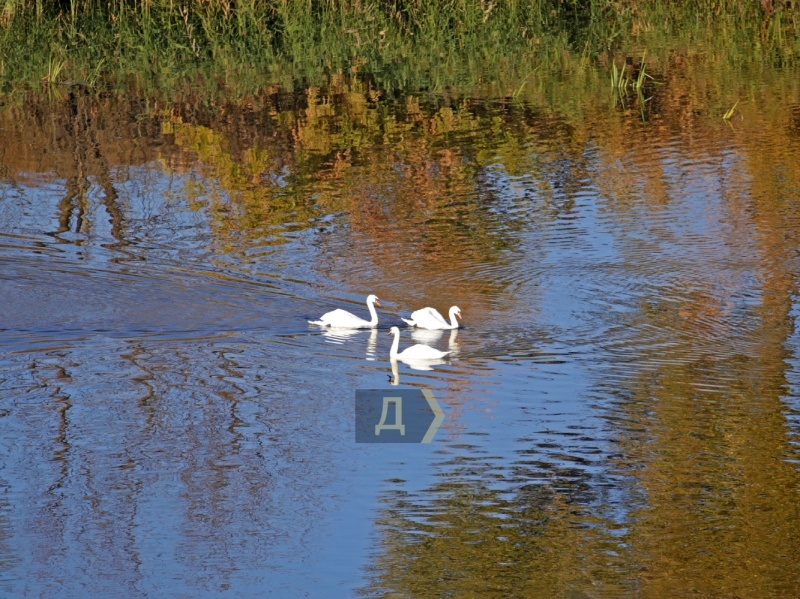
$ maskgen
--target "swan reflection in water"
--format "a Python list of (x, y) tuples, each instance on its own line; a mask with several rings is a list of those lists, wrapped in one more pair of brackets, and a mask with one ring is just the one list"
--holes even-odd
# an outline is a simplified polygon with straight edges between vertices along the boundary
[(396, 360), (390, 360), (392, 374), (389, 376), (389, 380), (392, 386), (396, 386), (399, 385), (400, 379), (398, 364)]
[[(444, 330), (435, 330), (419, 329), (415, 328), (411, 333), (411, 337), (415, 341), (429, 345), (435, 343), (441, 339), (444, 334)], [(457, 355), (459, 351), (459, 345), (457, 342), (457, 337), (460, 329), (452, 329), (449, 336), (448, 345), (449, 354), (451, 357)]]
[(439, 359), (418, 360), (405, 358), (406, 359), (401, 358), (397, 360), (390, 360), (394, 366), (399, 361), (405, 364), (414, 370), (425, 371), (433, 371), (433, 366), (437, 366), (447, 364), (447, 360)]
[[(401, 362), (410, 367), (411, 369), (421, 371), (432, 371), (434, 366), (438, 366), (447, 364), (447, 361), (443, 359), (425, 360), (419, 360), (404, 358), (406, 359), (401, 358), (397, 360), (393, 359), (389, 360), (392, 365), (392, 371), (395, 381), (399, 380), (399, 375), (395, 372), (398, 366), (398, 362)], [(398, 383), (393, 381), (392, 384), (396, 384)]]
[[(339, 345), (343, 345), (354, 336), (359, 335), (363, 335), (364, 331), (359, 329), (337, 328), (330, 327), (321, 332), (327, 342)], [(366, 357), (367, 361), (375, 361), (377, 358), (376, 344), (377, 346), (378, 329), (374, 328), (370, 330), (369, 337), (367, 338)]]

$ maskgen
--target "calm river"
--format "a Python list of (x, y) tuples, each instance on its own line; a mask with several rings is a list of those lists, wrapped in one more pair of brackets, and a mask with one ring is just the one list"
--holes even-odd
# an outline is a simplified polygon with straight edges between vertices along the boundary
[[(651, 69), (661, 80), (643, 114), (635, 98), (615, 98), (601, 71), (594, 87), (528, 85), (517, 97), (483, 91), (387, 94), (362, 79), (334, 77), (328, 86), (287, 93), (272, 89), (237, 101), (152, 100), (136, 93), (97, 95), (76, 87), (4, 101), (0, 109), (0, 597), (31, 598), (407, 597), (412, 598), (780, 598), (800, 596), (800, 203), (800, 72), (776, 69), (750, 72), (745, 83), (678, 59)], [(355, 390), (394, 387), (431, 387), (447, 417), (431, 445), (354, 443)], [(306, 322), (336, 307), (367, 317), (365, 297), (373, 292), (382, 300), (377, 331), (327, 332)], [(401, 348), (421, 341), (454, 354), (428, 371), (389, 362), (392, 325), (401, 325)], [(445, 313), (453, 304), (463, 311), (462, 329), (423, 337), (399, 319), (426, 305)], [(721, 116), (738, 98), (740, 102), (730, 122)]]

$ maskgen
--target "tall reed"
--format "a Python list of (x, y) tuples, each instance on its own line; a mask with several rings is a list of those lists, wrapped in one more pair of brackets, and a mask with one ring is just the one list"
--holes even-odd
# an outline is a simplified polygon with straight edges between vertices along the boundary
[(659, 0), (332, 0), (0, 0), (0, 58), (0, 81), (13, 85), (37, 82), (51, 75), (53, 59), (64, 65), (57, 77), (67, 81), (99, 81), (119, 85), (135, 80), (168, 87), (178, 80), (230, 86), (232, 81), (278, 79), (291, 86), (293, 81), (315, 82), (335, 72), (362, 73), (380, 78), (384, 88), (459, 86), (491, 82), (515, 64), (513, 89), (519, 89), (526, 74), (535, 69), (568, 72), (611, 54), (641, 52), (641, 47), (659, 46), (659, 39), (690, 39), (716, 35), (721, 54), (748, 52), (777, 61), (793, 61), (800, 51), (797, 35), (800, 9), (786, 0), (703, 0), (670, 2)]

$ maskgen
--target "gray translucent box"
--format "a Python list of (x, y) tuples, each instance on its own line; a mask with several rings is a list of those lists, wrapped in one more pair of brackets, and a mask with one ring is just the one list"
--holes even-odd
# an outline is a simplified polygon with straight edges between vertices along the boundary
[(393, 389), (364, 389), (356, 391), (355, 406), (355, 439), (357, 443), (430, 443), (444, 419), (444, 414), (430, 389), (400, 388)]

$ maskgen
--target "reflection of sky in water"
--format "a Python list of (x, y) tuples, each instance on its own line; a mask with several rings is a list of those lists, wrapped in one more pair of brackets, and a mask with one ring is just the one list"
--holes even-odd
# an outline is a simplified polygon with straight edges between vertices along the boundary
[[(800, 448), (800, 327), (795, 326), (792, 334), (787, 341), (787, 361), (791, 367), (787, 369), (787, 381), (789, 386), (783, 400), (787, 405), (786, 415), (790, 438), (790, 442), (795, 448)], [(791, 316), (795, 324), (800, 316), (800, 307), (797, 296), (795, 295)], [(800, 465), (800, 457), (789, 457), (794, 462)]]
[[(80, 211), (75, 203), (62, 233), (58, 217), (67, 181), (31, 176), (0, 186), (4, 326), (0, 334), (4, 438), (0, 483), (7, 491), (2, 510), (0, 590), (68, 597), (77, 592), (207, 596), (308, 593), (311, 597), (353, 593), (388, 551), (378, 519), (388, 510), (404, 515), (399, 492), (414, 498), (405, 515), (416, 526), (426, 522), (416, 509), (442, 510), (437, 484), (469, 481), (496, 493), (498, 521), (511, 519), (509, 508), (530, 484), (568, 496), (584, 525), (602, 530), (620, 552), (655, 494), (639, 471), (660, 465), (658, 448), (647, 454), (679, 391), (647, 377), (669, 378), (671, 366), (711, 372), (687, 381), (699, 406), (714, 392), (736, 398), (734, 362), (757, 356), (766, 317), (761, 311), (764, 259), (759, 234), (742, 213), (750, 184), (736, 153), (715, 148), (689, 153), (675, 145), (644, 147), (649, 156), (606, 157), (593, 141), (574, 156), (532, 147), (525, 161), (509, 176), (499, 155), (478, 172), (479, 189), (460, 202), (487, 196), (484, 233), (508, 243), (489, 260), (454, 260), (440, 271), (405, 259), (420, 236), (437, 233), (435, 223), (384, 222), (396, 237), (341, 213), (314, 223), (271, 224), (260, 231), (238, 230), (216, 211), (237, 209), (219, 183), (196, 170), (178, 174), (152, 166), (120, 168), (113, 173), (123, 223), (115, 234), (102, 187), (91, 180)], [(456, 358), (425, 372), (399, 363), (400, 385), (431, 386), (447, 417), (432, 446), (354, 445), (352, 413), (356, 388), (390, 388), (389, 327), (432, 300), (443, 314), (455, 300), (464, 310), (464, 327), (455, 334), (402, 330), (401, 349), (419, 341), (458, 352)], [(336, 307), (366, 316), (365, 295), (377, 291), (384, 304), (379, 331), (322, 331), (306, 321)], [(789, 409), (796, 408), (797, 333), (788, 340)], [(668, 202), (654, 204), (644, 189), (656, 164)], [(456, 286), (469, 293), (468, 302), (444, 296)], [(280, 186), (292, 179), (286, 166)]]

